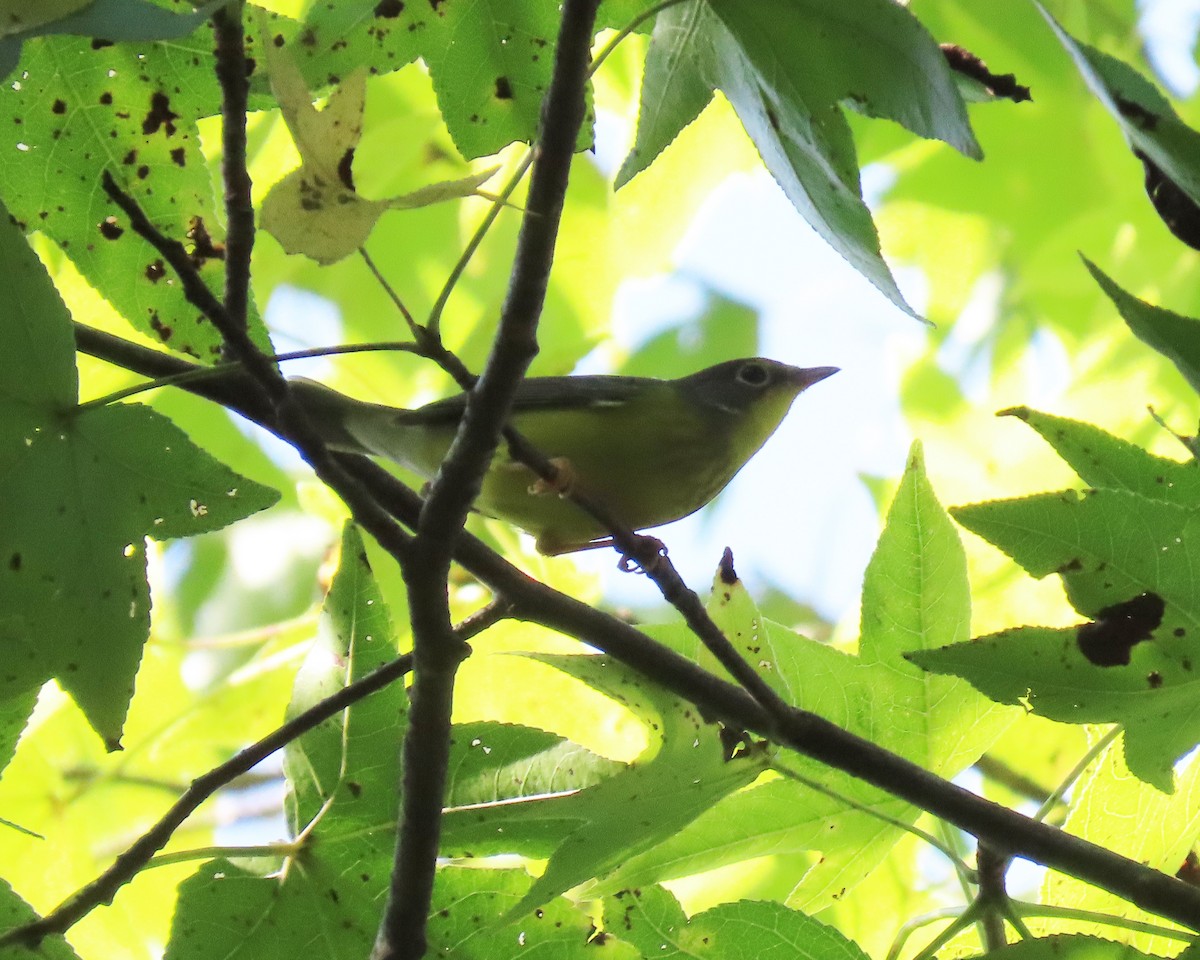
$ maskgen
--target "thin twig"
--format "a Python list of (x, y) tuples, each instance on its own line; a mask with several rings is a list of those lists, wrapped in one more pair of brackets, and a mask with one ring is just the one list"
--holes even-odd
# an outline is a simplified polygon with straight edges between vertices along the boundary
[(222, 93), (222, 178), (224, 186), (224, 203), (227, 222), (224, 305), (232, 323), (246, 331), (248, 327), (251, 255), (255, 238), (255, 224), (247, 159), (247, 116), (249, 88), (243, 25), (243, 0), (235, 1), (216, 11), (212, 19), (215, 39), (215, 70)]
[(976, 901), (980, 908), (979, 920), (983, 930), (983, 944), (988, 952), (999, 950), (1007, 944), (1005, 924), (1005, 915), (1009, 910), (1009, 900), (1006, 887), (1006, 875), (1011, 862), (1011, 857), (998, 853), (985, 843), (979, 842), (976, 857), (978, 879), (978, 891)]
[(1075, 765), (1044, 801), (1033, 817), (1037, 820), (1044, 820), (1063, 799), (1066, 794), (1087, 769), (1121, 733), (1123, 728), (1119, 725), (1114, 725), (1088, 749)]
[(21, 943), (33, 950), (45, 936), (64, 933), (97, 906), (110, 903), (118, 891), (144, 868), (191, 814), (213, 794), (297, 738), (346, 708), (408, 673), (412, 665), (412, 654), (406, 654), (384, 665), (319, 702), (218, 766), (197, 778), (159, 820), (115, 860), (109, 868), (43, 918), (12, 930), (0, 937), (0, 947)]
[(928, 832), (911, 823), (901, 820), (843, 794), (783, 764), (776, 762), (771, 767), (783, 776), (833, 800), (916, 837), (942, 853), (960, 875), (973, 873), (970, 869), (952, 848)]
[(450, 296), (487, 233), (507, 204), (508, 199), (516, 189), (533, 162), (533, 151), (529, 150), (521, 160), (503, 189), (495, 198), (492, 206), (479, 225), (456, 262), (442, 288), (431, 310), (425, 326), (430, 333), (440, 339), (440, 329), (441, 317)]
[(1040, 805), (1044, 804), (1051, 795), (1051, 791), (1042, 784), (1015, 769), (1004, 761), (989, 754), (984, 754), (973, 765), (976, 770), (985, 777), (1003, 786), (1014, 793)]
[(420, 355), (435, 362), (454, 379), (459, 388), (465, 392), (472, 389), (477, 379), (465, 366), (455, 354), (446, 348), (438, 331), (417, 323), (398, 294), (370, 256), (365, 247), (359, 247), (359, 253), (376, 280), (400, 312), (413, 336), (415, 349)]
[[(241, 364), (236, 362), (225, 362), (209, 367), (194, 368), (172, 375), (156, 378), (147, 383), (136, 384), (79, 404), (76, 408), (76, 413), (88, 408), (103, 406), (146, 392), (168, 386), (181, 386), (193, 380), (226, 376), (241, 368)], [(312, 348), (270, 355), (269, 359), (276, 363), (330, 356), (374, 352), (397, 352), (420, 353), (416, 344), (406, 341), (382, 341), (363, 344), (352, 344)]]

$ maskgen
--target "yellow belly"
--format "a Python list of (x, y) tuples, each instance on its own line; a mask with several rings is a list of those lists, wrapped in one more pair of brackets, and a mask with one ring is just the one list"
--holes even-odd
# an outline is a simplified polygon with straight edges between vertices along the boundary
[[(579, 412), (552, 413), (544, 411), (516, 418), (515, 428), (548, 457), (567, 461), (574, 489), (603, 504), (627, 526), (635, 530), (661, 525), (693, 513), (723, 489), (741, 464), (728, 465), (727, 442), (720, 431), (706, 431), (697, 419), (688, 417), (649, 422), (633, 404), (588, 411), (588, 436), (595, 430), (607, 439), (602, 451), (571, 426), (580, 423)], [(605, 529), (567, 498), (553, 492), (530, 492), (538, 478), (526, 467), (511, 460), (502, 445), (487, 473), (476, 506), (481, 512), (507, 519), (537, 537), (542, 552), (564, 552), (606, 535)]]

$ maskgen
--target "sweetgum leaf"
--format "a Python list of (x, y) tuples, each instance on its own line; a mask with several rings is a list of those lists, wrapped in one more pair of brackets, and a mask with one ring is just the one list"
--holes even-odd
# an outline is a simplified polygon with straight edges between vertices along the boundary
[[(37, 919), (37, 913), (14, 892), (6, 880), (0, 879), (0, 933)], [(47, 960), (78, 960), (78, 955), (61, 935), (55, 935), (44, 939), (36, 952), (17, 947), (8, 947), (3, 949), (4, 959), (36, 956), (43, 957)]]
[(144, 537), (183, 537), (217, 529), (274, 504), (279, 494), (231, 472), (197, 447), (165, 417), (139, 404), (76, 408), (76, 380), (70, 319), (49, 278), (20, 233), (0, 207), (0, 276), (14, 298), (0, 317), (0, 337), (8, 346), (0, 355), (0, 644), (5, 650), (0, 678), (0, 699), (23, 696), (53, 676), (71, 694), (110, 749), (116, 749), (149, 626), (150, 598), (146, 579)]
[[(397, 682), (355, 704), (289, 744), (284, 754), (284, 766), (289, 784), (288, 813), (293, 835), (299, 835), (316, 817), (322, 816), (320, 836), (325, 840), (361, 829), (360, 841), (378, 843), (377, 854), (388, 856), (398, 803), (400, 745), (406, 723), (407, 697), (403, 682)], [(347, 523), (342, 536), (339, 567), (325, 601), (321, 627), (316, 643), (297, 675), (288, 717), (293, 716), (398, 656), (388, 611), (374, 578), (357, 528)]]
[[(291, 743), (283, 757), (289, 786), (287, 809), (293, 839), (303, 831), (303, 846), (278, 876), (263, 876), (219, 858), (206, 864), (182, 885), (166, 955), (169, 960), (191, 960), (215, 955), (275, 958), (295, 957), (310, 952), (314, 928), (321, 930), (322, 951), (337, 957), (366, 956), (370, 951), (388, 883), (399, 797), (399, 747), (405, 724), (407, 697), (401, 681), (359, 701)], [(326, 599), (318, 640), (297, 676), (289, 713), (291, 717), (397, 656), (389, 616), (366, 559), (360, 535), (349, 523), (343, 532), (339, 567)]]
[(1200, 662), (1200, 596), (1193, 572), (1200, 560), (1200, 510), (1196, 509), (1197, 465), (1158, 458), (1090, 425), (1021, 409), (1012, 411), (1037, 429), (1086, 481), (1104, 486), (1083, 491), (1065, 491), (955, 508), (957, 520), (1004, 551), (1034, 577), (1060, 574), (1070, 603), (1089, 621), (1060, 631), (1033, 626), (909, 656), (927, 669), (964, 677), (986, 694), (1009, 704), (1026, 697), (1033, 712), (1067, 722), (1118, 722), (1124, 724), (1126, 761), (1133, 774), (1167, 792), (1173, 789), (1172, 765), (1200, 741), (1196, 667)]

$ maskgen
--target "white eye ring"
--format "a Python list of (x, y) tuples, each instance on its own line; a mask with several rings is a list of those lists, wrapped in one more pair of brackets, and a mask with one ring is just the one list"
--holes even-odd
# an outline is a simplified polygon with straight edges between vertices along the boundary
[(765, 365), (757, 362), (748, 362), (739, 367), (736, 376), (739, 381), (753, 387), (761, 387), (766, 385), (770, 378)]

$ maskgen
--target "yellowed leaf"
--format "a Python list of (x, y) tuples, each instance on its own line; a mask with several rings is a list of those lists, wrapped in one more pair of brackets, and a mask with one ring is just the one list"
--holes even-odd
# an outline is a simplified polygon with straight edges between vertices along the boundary
[(366, 87), (366, 70), (354, 70), (337, 86), (320, 111), (313, 104), (311, 94), (298, 68), (285, 51), (266, 43), (271, 86), (301, 157), (301, 165), (273, 186), (262, 204), (262, 225), (290, 254), (303, 254), (326, 266), (353, 253), (365, 243), (381, 214), (388, 209), (410, 209), (473, 195), (481, 184), (493, 175), (498, 167), (455, 180), (434, 183), (388, 200), (368, 200), (355, 192), (351, 170), (354, 153), (361, 138)]

